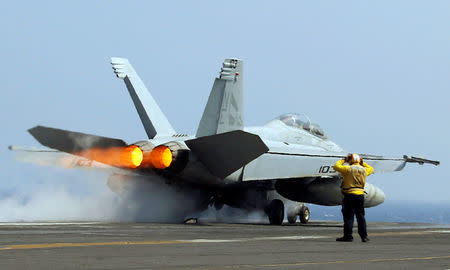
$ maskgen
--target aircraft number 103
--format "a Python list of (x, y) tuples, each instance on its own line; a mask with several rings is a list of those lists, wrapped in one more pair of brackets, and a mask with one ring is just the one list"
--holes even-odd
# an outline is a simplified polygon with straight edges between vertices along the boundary
[(330, 166), (321, 166), (318, 171), (320, 173), (335, 173), (334, 169)]

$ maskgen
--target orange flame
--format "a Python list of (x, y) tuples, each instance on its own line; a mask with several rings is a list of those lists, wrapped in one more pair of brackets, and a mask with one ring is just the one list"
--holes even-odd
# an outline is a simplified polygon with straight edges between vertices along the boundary
[(106, 164), (117, 167), (134, 168), (138, 167), (142, 162), (143, 158), (143, 154), (140, 148), (134, 145), (131, 145), (126, 147), (113, 147), (104, 149), (98, 148), (93, 148), (82, 152), (77, 154), (77, 155)]
[(146, 160), (152, 164), (154, 168), (160, 169), (164, 169), (170, 166), (173, 160), (173, 156), (171, 151), (167, 146), (161, 145), (153, 149), (150, 154), (147, 160), (147, 157)]

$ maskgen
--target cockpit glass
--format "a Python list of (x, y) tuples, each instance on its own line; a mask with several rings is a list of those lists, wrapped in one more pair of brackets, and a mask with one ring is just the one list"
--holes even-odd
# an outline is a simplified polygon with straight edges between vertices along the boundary
[(296, 128), (305, 130), (314, 135), (322, 138), (326, 138), (326, 136), (324, 132), (321, 127), (317, 124), (313, 123), (311, 123), (310, 119), (304, 114), (298, 114), (291, 113), (287, 114), (284, 114), (276, 118), (281, 121), (288, 126)]

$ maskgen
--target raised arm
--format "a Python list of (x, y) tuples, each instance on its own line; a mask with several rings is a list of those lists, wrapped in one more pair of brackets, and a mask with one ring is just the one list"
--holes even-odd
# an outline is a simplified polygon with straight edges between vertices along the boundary
[(349, 168), (349, 166), (342, 165), (346, 162), (345, 159), (341, 159), (343, 160), (339, 160), (334, 164), (333, 169), (338, 172), (343, 173), (347, 172)]
[(374, 171), (374, 168), (367, 164), (368, 163), (362, 162), (362, 166), (366, 169), (367, 176), (371, 175)]

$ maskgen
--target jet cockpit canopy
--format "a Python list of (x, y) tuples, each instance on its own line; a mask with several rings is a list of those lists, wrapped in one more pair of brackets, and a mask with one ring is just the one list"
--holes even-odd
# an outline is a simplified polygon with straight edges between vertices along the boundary
[(288, 126), (304, 130), (314, 135), (323, 139), (327, 139), (327, 137), (321, 127), (317, 124), (311, 122), (309, 118), (309, 117), (304, 114), (288, 113), (289, 114), (284, 114), (276, 118), (277, 119), (281, 121)]

